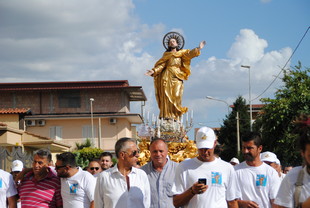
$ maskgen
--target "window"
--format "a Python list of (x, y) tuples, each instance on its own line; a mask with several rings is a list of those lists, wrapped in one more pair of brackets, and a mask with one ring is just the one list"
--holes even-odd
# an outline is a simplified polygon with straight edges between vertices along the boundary
[(60, 126), (51, 126), (50, 129), (50, 138), (58, 140), (61, 140), (62, 138), (62, 127)]
[[(82, 137), (85, 139), (89, 138), (90, 140), (92, 137), (92, 126), (90, 125), (86, 125), (82, 127)], [(96, 128), (97, 129), (94, 125), (94, 138), (98, 137), (97, 136), (96, 132), (97, 132)]]
[(80, 108), (81, 106), (81, 101), (80, 92), (75, 90), (76, 91), (73, 91), (69, 90), (71, 91), (66, 91), (60, 92), (62, 93), (58, 95), (58, 99), (59, 107), (62, 108)]

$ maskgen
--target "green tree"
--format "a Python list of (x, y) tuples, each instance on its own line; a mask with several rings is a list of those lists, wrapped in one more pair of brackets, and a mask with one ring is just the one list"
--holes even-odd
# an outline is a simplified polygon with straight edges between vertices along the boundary
[(254, 128), (261, 131), (263, 137), (264, 147), (264, 151), (271, 151), (275, 153), (283, 164), (288, 165), (298, 165), (302, 163), (297, 140), (298, 136), (294, 131), (296, 118), (301, 114), (310, 115), (310, 77), (309, 79), (310, 68), (306, 68), (303, 70), (300, 62), (292, 69), (284, 71), (284, 76), (282, 79), (284, 84), (275, 94), (275, 99), (266, 98), (260, 100), (266, 104), (263, 108), (263, 114), (255, 121)]
[(87, 167), (90, 161), (93, 159), (99, 158), (100, 154), (104, 151), (98, 148), (92, 148), (90, 139), (86, 139), (85, 143), (78, 144), (80, 143), (76, 143), (76, 150), (72, 152), (76, 155), (76, 159), (77, 165), (83, 168)]
[(88, 137), (85, 142), (80, 144), (81, 143), (77, 143), (76, 141), (75, 145), (76, 143), (76, 148), (77, 150), (81, 150), (86, 147), (91, 147), (91, 141)]
[(89, 163), (92, 159), (98, 159), (100, 155), (100, 154), (104, 151), (98, 148), (86, 147), (85, 148), (78, 150), (77, 150), (72, 153), (76, 155), (76, 159), (77, 165), (83, 168), (87, 167)]
[(239, 128), (240, 136), (245, 132), (249, 130), (250, 128), (250, 120), (245, 99), (240, 96), (238, 96), (235, 102), (234, 101), (232, 112), (228, 115), (227, 115), (225, 120), (223, 122), (218, 138), (219, 143), (223, 145), (223, 150), (220, 156), (224, 160), (228, 161), (233, 157), (240, 157), (237, 152), (237, 121), (236, 116), (237, 118), (237, 112), (239, 112)]

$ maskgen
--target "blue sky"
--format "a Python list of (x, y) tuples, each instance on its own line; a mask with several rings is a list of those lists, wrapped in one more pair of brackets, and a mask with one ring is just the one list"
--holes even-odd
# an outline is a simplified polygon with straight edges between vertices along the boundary
[[(185, 36), (185, 48), (195, 48), (201, 40), (206, 40), (207, 44), (201, 55), (192, 61), (192, 75), (185, 83), (183, 104), (194, 111), (194, 129), (203, 125), (219, 127), (228, 111), (225, 103), (204, 99), (208, 96), (224, 100), (231, 105), (239, 94), (248, 100), (248, 70), (240, 67), (241, 64), (251, 65), (251, 97), (254, 98), (266, 89), (287, 61), (300, 40), (310, 25), (309, 0), (207, 0), (201, 1), (165, 0), (92, 0), (88, 1), (78, 0), (50, 0), (44, 1), (28, 0), (26, 5), (18, 0), (0, 0), (0, 60), (1, 82), (26, 82), (104, 80), (128, 80), (131, 85), (142, 86), (147, 96), (146, 110), (157, 116), (158, 112), (154, 92), (152, 78), (144, 76), (145, 71), (152, 68), (163, 52), (162, 38), (168, 31), (178, 31)], [(310, 67), (310, 33), (309, 31), (287, 67), (296, 65), (299, 59), (304, 66)], [(262, 97), (272, 97), (277, 88), (283, 83), (278, 78)], [(132, 103), (131, 110), (136, 113), (140, 113), (140, 103)], [(260, 103), (258, 98), (252, 103)], [(189, 136), (193, 138), (192, 130)]]

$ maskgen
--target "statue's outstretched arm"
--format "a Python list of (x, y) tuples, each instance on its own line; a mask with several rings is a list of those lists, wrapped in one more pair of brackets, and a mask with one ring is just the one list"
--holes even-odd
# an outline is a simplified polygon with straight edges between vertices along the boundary
[(199, 51), (200, 50), (206, 45), (206, 41), (201, 41), (198, 47)]
[(147, 73), (146, 71), (145, 75), (150, 76), (151, 76), (155, 73), (154, 72), (153, 70), (147, 70)]

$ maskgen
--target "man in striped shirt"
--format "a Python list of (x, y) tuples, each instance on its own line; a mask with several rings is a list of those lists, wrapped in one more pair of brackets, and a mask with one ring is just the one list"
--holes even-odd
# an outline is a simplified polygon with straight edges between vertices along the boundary
[(51, 160), (51, 154), (49, 150), (42, 149), (35, 152), (32, 166), (32, 170), (25, 175), (18, 189), (21, 201), (21, 205), (23, 208), (34, 207), (51, 207), (53, 208), (62, 207), (63, 204), (62, 201), (60, 189), (61, 189), (60, 179), (51, 170), (48, 165)]

